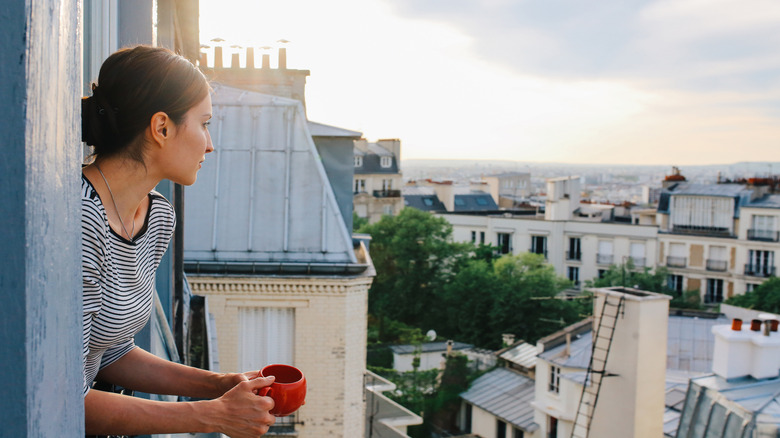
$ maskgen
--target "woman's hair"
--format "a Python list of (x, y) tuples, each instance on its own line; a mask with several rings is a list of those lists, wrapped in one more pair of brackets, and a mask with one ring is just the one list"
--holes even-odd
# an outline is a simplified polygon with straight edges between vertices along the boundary
[(185, 58), (161, 47), (138, 46), (122, 49), (109, 56), (101, 66), (97, 83), (92, 84), (93, 96), (82, 98), (82, 140), (94, 148), (94, 156), (124, 155), (143, 164), (143, 143), (135, 141), (150, 124), (151, 117), (158, 112), (165, 112), (175, 125), (181, 124), (187, 111), (205, 98), (209, 92), (208, 82), (200, 70)]

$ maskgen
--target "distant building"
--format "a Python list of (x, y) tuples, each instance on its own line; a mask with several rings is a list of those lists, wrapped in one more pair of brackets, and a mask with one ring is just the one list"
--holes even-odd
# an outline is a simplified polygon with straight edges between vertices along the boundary
[(472, 183), (468, 186), (456, 185), (451, 181), (443, 181), (423, 180), (408, 183), (402, 190), (405, 206), (435, 213), (454, 212), (462, 213), (473, 212), (498, 212), (498, 206), (494, 197), (489, 191), (487, 184), (480, 182)]
[(749, 291), (777, 272), (776, 254), (780, 249), (780, 195), (769, 193), (768, 186), (752, 184), (691, 184), (677, 173), (665, 182), (656, 208), (633, 208), (621, 205), (608, 205), (580, 202), (579, 178), (575, 177), (547, 179), (547, 196), (543, 213), (532, 210), (476, 211), (471, 214), (438, 213), (453, 225), (453, 238), (457, 241), (492, 244), (503, 254), (535, 253), (543, 255), (559, 274), (571, 280), (577, 289), (586, 280), (600, 277), (610, 266), (631, 264), (637, 269), (665, 266), (670, 272), (667, 286), (681, 294), (687, 291), (698, 291), (703, 303), (715, 305), (731, 296)]
[(370, 223), (375, 223), (385, 215), (397, 215), (403, 207), (403, 200), (401, 195), (402, 173), (400, 168), (401, 150), (401, 142), (397, 139), (378, 140), (375, 144), (362, 139), (354, 141), (354, 170), (353, 193), (354, 210), (359, 217), (368, 219)]
[(405, 372), (412, 371), (414, 367), (413, 363), (415, 358), (419, 358), (418, 370), (428, 370), (441, 368), (443, 362), (448, 354), (452, 354), (454, 352), (462, 354), (469, 358), (471, 365), (477, 369), (483, 370), (495, 365), (495, 357), (492, 353), (477, 349), (472, 345), (459, 342), (447, 341), (440, 341), (438, 342), (426, 342), (419, 345), (406, 344), (389, 346), (393, 356), (393, 369), (400, 372)]
[(490, 187), (489, 191), (497, 203), (499, 208), (514, 208), (527, 202), (533, 191), (530, 173), (524, 172), (511, 172), (485, 176), (481, 178)]

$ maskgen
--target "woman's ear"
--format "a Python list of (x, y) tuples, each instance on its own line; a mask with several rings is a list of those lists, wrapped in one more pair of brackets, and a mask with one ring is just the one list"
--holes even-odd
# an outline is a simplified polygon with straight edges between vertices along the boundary
[(171, 132), (172, 122), (168, 115), (164, 112), (157, 112), (151, 117), (150, 128), (151, 137), (154, 143), (163, 146), (170, 137)]

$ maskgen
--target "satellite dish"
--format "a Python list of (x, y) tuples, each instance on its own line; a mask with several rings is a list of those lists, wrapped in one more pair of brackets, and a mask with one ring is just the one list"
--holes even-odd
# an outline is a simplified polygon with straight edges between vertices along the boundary
[(437, 337), (437, 332), (436, 334), (435, 330), (431, 329), (426, 333), (426, 337), (431, 341), (435, 341)]

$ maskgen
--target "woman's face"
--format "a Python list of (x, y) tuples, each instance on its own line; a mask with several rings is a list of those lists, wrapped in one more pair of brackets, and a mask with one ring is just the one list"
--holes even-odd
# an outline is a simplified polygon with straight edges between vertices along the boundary
[(167, 178), (179, 184), (190, 185), (196, 181), (198, 171), (201, 167), (201, 163), (205, 160), (205, 155), (214, 150), (209, 132), (207, 128), (208, 123), (212, 116), (211, 96), (207, 95), (205, 99), (190, 109), (185, 115), (181, 124), (174, 127), (168, 134), (172, 136), (169, 142), (169, 147), (166, 154), (165, 163)]

